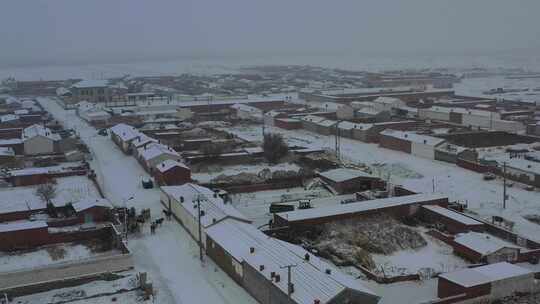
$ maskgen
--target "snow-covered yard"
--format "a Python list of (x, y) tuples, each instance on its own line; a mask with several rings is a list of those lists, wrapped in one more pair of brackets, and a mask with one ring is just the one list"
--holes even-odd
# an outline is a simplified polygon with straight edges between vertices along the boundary
[(272, 214), (269, 212), (269, 208), (272, 203), (288, 202), (293, 203), (301, 199), (314, 199), (328, 197), (332, 195), (331, 193), (324, 189), (320, 188), (312, 190), (306, 190), (303, 188), (290, 188), (284, 189), (263, 191), (231, 195), (232, 202), (235, 207), (247, 217), (254, 222), (254, 225), (259, 226), (266, 224), (272, 218)]
[(4, 253), (0, 253), (0, 272), (9, 272), (38, 267), (49, 266), (53, 264), (77, 261), (83, 259), (99, 256), (118, 254), (116, 250), (97, 253), (99, 252), (93, 252), (91, 248), (84, 244), (64, 243), (65, 244), (52, 245), (40, 248), (35, 250), (23, 252)]
[(470, 264), (468, 262), (453, 254), (453, 249), (448, 245), (424, 233), (421, 234), (427, 242), (427, 245), (417, 250), (401, 250), (389, 255), (373, 254), (372, 257), (377, 265), (376, 272), (382, 275), (391, 276), (406, 274), (412, 274), (421, 273), (427, 275), (440, 272), (448, 272), (463, 268)]

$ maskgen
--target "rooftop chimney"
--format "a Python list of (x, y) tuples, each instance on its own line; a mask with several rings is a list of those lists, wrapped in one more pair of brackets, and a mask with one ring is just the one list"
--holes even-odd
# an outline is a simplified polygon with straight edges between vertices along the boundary
[(309, 253), (306, 253), (304, 257), (305, 260), (308, 261), (310, 260), (310, 256)]
[(264, 271), (265, 267), (264, 265), (260, 265), (259, 268), (259, 269), (261, 272)]
[(275, 282), (278, 283), (276, 282), (280, 282), (280, 275), (278, 274), (276, 274), (274, 278), (275, 278)]
[(331, 273), (331, 269), (327, 268), (325, 271), (326, 274), (330, 275)]
[(255, 248), (254, 247), (250, 247), (250, 253), (253, 254), (255, 252)]

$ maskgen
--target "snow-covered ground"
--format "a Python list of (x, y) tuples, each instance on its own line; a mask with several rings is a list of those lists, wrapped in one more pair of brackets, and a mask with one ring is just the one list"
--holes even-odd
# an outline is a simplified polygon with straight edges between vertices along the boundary
[(448, 272), (466, 267), (469, 263), (453, 254), (452, 247), (424, 233), (422, 237), (427, 241), (427, 245), (417, 250), (401, 250), (390, 255), (373, 254), (372, 257), (377, 265), (377, 272), (389, 276), (404, 274), (413, 274), (421, 272), (425, 273), (426, 268), (430, 268), (435, 272)]
[[(135, 273), (131, 272), (123, 272), (118, 274), (125, 277), (112, 281), (104, 281), (100, 280), (77, 286), (53, 290), (45, 292), (15, 298), (15, 303), (26, 304), (31, 304), (52, 303), (50, 304), (69, 302), (69, 303), (86, 304), (125, 303), (127, 304), (132, 303), (151, 303), (151, 301), (142, 301), (137, 290), (119, 293), (116, 292), (123, 290), (133, 290), (137, 285), (137, 279)], [(114, 295), (100, 296), (104, 294), (112, 294)], [(112, 301), (114, 297), (117, 301)]]
[(86, 245), (78, 244), (65, 243), (63, 244), (55, 245), (39, 248), (39, 249), (27, 252), (0, 253), (0, 272), (9, 272), (32, 268), (52, 265), (52, 264), (69, 262), (93, 257), (114, 254), (116, 251), (112, 251), (100, 253), (94, 253)]
[[(531, 102), (540, 102), (540, 78), (510, 79), (503, 76), (496, 76), (498, 77), (476, 78), (463, 79), (460, 83), (455, 84), (455, 90), (457, 94), (468, 96), (482, 96), (492, 98), (502, 98), (510, 100), (515, 100)], [(482, 93), (496, 88), (511, 89), (528, 89), (527, 91), (521, 92), (512, 92), (503, 94), (487, 95)]]
[[(453, 164), (421, 158), (408, 154), (382, 148), (375, 144), (369, 144), (350, 139), (341, 138), (341, 152), (344, 159), (351, 162), (371, 165), (378, 164), (386, 164), (385, 168), (389, 168), (391, 182), (395, 184), (401, 184), (412, 190), (425, 193), (437, 192), (448, 196), (450, 200), (467, 202), (470, 210), (475, 213), (481, 218), (491, 220), (491, 216), (498, 215), (515, 222), (514, 230), (525, 236), (540, 242), (540, 226), (526, 220), (522, 216), (529, 214), (540, 214), (539, 192), (527, 191), (518, 187), (508, 189), (509, 198), (506, 209), (502, 208), (503, 189), (501, 180), (484, 181), (481, 174), (458, 167)], [(290, 145), (301, 145), (311, 148), (324, 148), (333, 150), (335, 142), (334, 137), (321, 135), (302, 130), (286, 130), (275, 128), (268, 128), (268, 132), (278, 132), (284, 135)], [(229, 128), (228, 131), (248, 140), (261, 140), (261, 134), (258, 127), (243, 127)], [(374, 168), (373, 172), (377, 174), (378, 170)], [(381, 173), (386, 177), (387, 172)]]
[[(137, 271), (147, 271), (157, 290), (156, 303), (255, 303), (257, 302), (213, 263), (210, 259), (206, 258), (203, 266), (198, 260), (198, 248), (196, 243), (176, 221), (166, 222), (157, 231), (155, 235), (149, 234), (149, 227), (145, 227), (143, 234), (139, 237), (129, 239), (128, 245), (133, 255)], [(45, 98), (37, 98), (40, 102), (55, 118), (63, 123), (65, 127), (75, 129), (82, 139), (90, 147), (93, 158), (90, 165), (96, 172), (106, 196), (114, 204), (122, 206), (125, 202), (128, 207), (134, 206), (138, 209), (150, 207), (153, 218), (162, 217), (162, 207), (159, 201), (159, 189), (143, 189), (141, 185), (141, 177), (148, 175), (133, 157), (124, 155), (108, 137), (97, 135), (97, 130), (93, 128), (76, 116), (73, 111), (64, 111), (53, 99)]]
[(302, 199), (313, 199), (331, 196), (332, 194), (326, 190), (321, 188), (312, 190), (306, 190), (303, 188), (287, 188), (289, 189), (284, 189), (261, 191), (250, 193), (243, 193), (232, 195), (231, 197), (233, 205), (247, 217), (254, 222), (254, 225), (259, 226), (266, 224), (272, 218), (272, 214), (269, 213), (269, 208), (272, 203), (287, 202), (293, 202)]
[[(56, 206), (63, 206), (68, 203), (72, 203), (87, 198), (100, 198), (99, 194), (93, 183), (86, 176), (70, 176), (72, 177), (56, 178), (56, 195), (53, 200)], [(27, 186), (25, 187), (10, 187), (0, 189), (0, 210), (3, 212), (11, 212), (32, 209), (45, 209), (45, 203), (36, 193), (37, 186)]]

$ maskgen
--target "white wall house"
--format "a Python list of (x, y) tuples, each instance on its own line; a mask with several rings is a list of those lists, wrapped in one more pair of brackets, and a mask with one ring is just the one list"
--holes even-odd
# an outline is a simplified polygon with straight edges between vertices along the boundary
[(22, 133), (22, 140), (24, 144), (24, 151), (25, 155), (47, 154), (55, 152), (55, 144), (61, 139), (59, 135), (53, 133), (50, 129), (43, 126), (35, 124), (31, 126), (24, 129)]
[(201, 236), (203, 246), (206, 246), (206, 229), (211, 226), (227, 218), (231, 218), (248, 223), (251, 222), (239, 212), (229, 203), (227, 203), (212, 190), (192, 183), (187, 183), (180, 186), (165, 186), (161, 187), (161, 191), (160, 200), (163, 205), (168, 208), (195, 240), (199, 240), (198, 223), (198, 214), (197, 201), (200, 201), (201, 211), (201, 223), (202, 231)]

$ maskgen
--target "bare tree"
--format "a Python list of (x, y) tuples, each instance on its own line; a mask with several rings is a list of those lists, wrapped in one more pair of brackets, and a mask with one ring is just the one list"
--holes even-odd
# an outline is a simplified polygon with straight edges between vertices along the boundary
[(47, 182), (47, 183), (39, 185), (37, 189), (36, 190), (36, 195), (38, 196), (44, 201), (48, 204), (51, 203), (51, 200), (56, 197), (56, 185), (50, 182)]
[(284, 156), (288, 154), (289, 148), (287, 144), (283, 138), (281, 134), (275, 133), (268, 133), (264, 135), (263, 145), (262, 145), (264, 157), (271, 163), (275, 163)]

